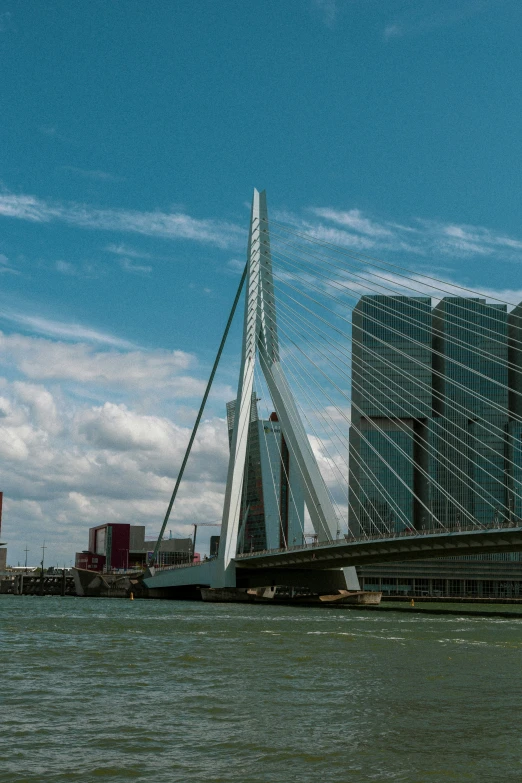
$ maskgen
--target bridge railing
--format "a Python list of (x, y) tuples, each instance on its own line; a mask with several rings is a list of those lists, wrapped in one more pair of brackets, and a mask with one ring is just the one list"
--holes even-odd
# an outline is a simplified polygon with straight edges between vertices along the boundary
[(460, 525), (450, 530), (442, 527), (426, 528), (419, 530), (410, 529), (394, 532), (380, 532), (359, 537), (347, 536), (330, 541), (317, 541), (288, 547), (260, 550), (238, 553), (235, 559), (244, 559), (272, 554), (281, 554), (296, 551), (302, 551), (310, 549), (344, 545), (352, 543), (394, 539), (407, 537), (414, 538), (437, 534), (444, 534), (449, 535), (468, 532), (481, 532), (487, 530), (498, 530), (522, 527), (522, 519), (515, 518), (511, 520), (498, 521), (484, 524), (478, 523), (474, 525)]
[(168, 564), (160, 566), (154, 566), (155, 572), (166, 571), (180, 569), (196, 567), (209, 562), (214, 558), (207, 558), (209, 559), (196, 562), (183, 563), (173, 564)]
[[(469, 532), (478, 532), (486, 530), (498, 530), (522, 527), (522, 519), (517, 517), (511, 520), (472, 525), (460, 525), (451, 530), (440, 527), (417, 530), (407, 529), (395, 532), (381, 532), (359, 537), (351, 536), (344, 536), (328, 542), (323, 542), (316, 541), (284, 548), (267, 549), (238, 553), (234, 559), (244, 559), (253, 558), (265, 555), (278, 554), (335, 546), (341, 546), (352, 543), (396, 539), (407, 537), (414, 538), (437, 534), (444, 534), (448, 535)], [(155, 566), (155, 573), (166, 571), (196, 567), (210, 560), (205, 560), (198, 562)]]

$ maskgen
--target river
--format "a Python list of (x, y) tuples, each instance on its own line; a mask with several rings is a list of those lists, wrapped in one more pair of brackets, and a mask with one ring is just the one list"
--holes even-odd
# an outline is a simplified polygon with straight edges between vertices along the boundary
[(348, 783), (359, 781), (398, 781), (410, 783), (517, 781), (522, 779), (522, 734), (519, 723), (522, 700), (522, 615), (478, 617), (406, 612), (74, 598), (0, 596), (0, 662), (1, 666), (0, 783), (53, 783), (106, 781), (112, 783)]

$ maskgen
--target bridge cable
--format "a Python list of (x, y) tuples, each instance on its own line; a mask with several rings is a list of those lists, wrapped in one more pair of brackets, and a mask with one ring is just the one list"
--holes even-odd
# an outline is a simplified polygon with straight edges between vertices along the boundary
[(155, 565), (163, 537), (170, 515), (183, 475), (197, 432), (214, 378), (226, 341), (233, 319), (241, 293), (248, 269), (248, 262), (243, 271), (232, 306), (225, 328), (204, 394), (189, 441), (176, 481), (174, 489), (171, 496), (164, 519), (149, 565)]
[[(430, 516), (435, 518), (433, 513), (426, 505), (408, 486), (399, 474), (388, 464), (388, 468), (391, 469), (398, 479), (425, 509)], [(382, 428), (375, 427), (384, 437), (387, 440), (414, 465), (415, 464), (408, 454), (391, 439)], [(314, 366), (326, 379), (331, 381), (337, 390), (344, 396), (346, 396), (342, 391), (317, 364), (308, 358)], [(471, 519), (474, 524), (481, 524), (474, 520), (470, 513), (453, 498), (453, 503), (458, 503), (462, 511), (467, 517)], [(383, 460), (383, 456), (378, 454), (375, 449), (365, 436), (362, 436), (372, 450), (376, 452), (381, 460)], [(361, 431), (355, 425), (351, 420), (351, 425), (362, 435)], [(305, 355), (303, 352), (292, 339), (291, 341), (299, 351)], [(362, 413), (356, 404), (352, 401), (352, 407), (356, 407)], [(350, 420), (343, 414), (342, 414), (348, 422)], [(432, 480), (428, 473), (429, 480)], [(441, 486), (442, 491), (445, 492)]]
[[(383, 418), (385, 418), (397, 424), (398, 430), (406, 434), (411, 435), (411, 429), (407, 425), (403, 425), (401, 419), (396, 417), (390, 416), (380, 404), (379, 406), (377, 399), (370, 392), (366, 392), (366, 396), (374, 405), (378, 405), (384, 414)], [(509, 512), (508, 507), (498, 499), (494, 497), (491, 493), (485, 490), (496, 502), (496, 507), (490, 503), (487, 499), (478, 492), (478, 490), (474, 490), (478, 495), (482, 501), (488, 503), (493, 509), (497, 511), (499, 506), (503, 506)], [(440, 459), (435, 451), (431, 451), (430, 447), (422, 446), (421, 447), (424, 451), (443, 466), (444, 469), (447, 469), (446, 458), (444, 461)], [(479, 469), (486, 473), (491, 478), (498, 481), (504, 489), (505, 485), (491, 474), (486, 471), (478, 464)], [(352, 387), (354, 383), (362, 390), (364, 396), (364, 388), (354, 381), (353, 374), (352, 376)], [(472, 479), (466, 474), (466, 480), (470, 480), (475, 484), (479, 485), (476, 479)], [(460, 472), (463, 473), (465, 472), (454, 463), (453, 467)], [(332, 360), (320, 351), (319, 353), (325, 358), (333, 364)], [(424, 470), (423, 472), (426, 477), (433, 482), (433, 479)], [(478, 453), (475, 449), (471, 449), (480, 457), (484, 456)], [(415, 466), (417, 464), (410, 458), (411, 464)], [(388, 395), (384, 395), (389, 399), (392, 400)], [(352, 404), (354, 407), (355, 404), (352, 399)], [(336, 365), (332, 365), (338, 369), (339, 369)], [(344, 370), (340, 372), (344, 375)], [(306, 337), (308, 343), (310, 342)]]
[[(274, 237), (274, 230), (272, 226), (277, 226), (283, 231), (294, 235), (311, 243), (323, 246), (337, 253), (343, 254), (360, 261), (362, 263), (373, 262), (373, 266), (380, 268), (379, 265), (393, 269), (398, 269), (409, 274), (405, 275), (397, 273), (400, 276), (411, 281), (411, 275), (416, 275), (425, 279), (443, 284), (448, 285), (447, 281), (422, 273), (419, 273), (406, 267), (384, 261), (376, 257), (361, 253), (356, 253), (342, 248), (332, 243), (320, 240), (305, 233), (298, 232), (284, 224), (270, 218), (271, 234)], [(451, 287), (483, 297), (483, 293), (454, 283), (450, 283)], [(503, 304), (508, 304), (510, 307), (517, 306), (512, 303), (493, 296), (487, 295), (492, 299)], [(265, 224), (269, 224), (266, 218), (261, 219)], [(262, 232), (267, 232), (267, 229), (262, 229)], [(446, 289), (436, 289), (444, 292)], [(522, 316), (515, 316), (519, 318)]]
[[(377, 373), (383, 377), (387, 384), (392, 384), (398, 387), (400, 393), (406, 393), (414, 399), (416, 398), (414, 396), (407, 388), (401, 387), (394, 381), (390, 378), (383, 375), (375, 366), (371, 365), (359, 356), (356, 361), (362, 363), (368, 366), (372, 373)], [(304, 323), (301, 328), (306, 328), (308, 331), (312, 330), (316, 333), (319, 333), (328, 343), (335, 342), (337, 341), (333, 341), (323, 333), (315, 327), (312, 327), (309, 322)], [(440, 418), (446, 419), (451, 426), (455, 428), (460, 430), (465, 433), (467, 438), (471, 437), (470, 436), (469, 431), (458, 425), (457, 421), (453, 420), (446, 416), (440, 416)], [(380, 393), (384, 395), (391, 402), (396, 404), (396, 402), (380, 388)], [(363, 387), (353, 379), (353, 372), (356, 372), (352, 367), (352, 388), (354, 383), (362, 389)], [(411, 380), (411, 376), (409, 376), (405, 373), (399, 368), (394, 368), (404, 375), (407, 380)], [(398, 420), (405, 417), (394, 417), (387, 414), (386, 417), (393, 421)], [(498, 479), (496, 479), (492, 474), (487, 473), (487, 475), (494, 479), (504, 487), (506, 485)], [(480, 457), (484, 460), (484, 455), (479, 453), (477, 450), (471, 447), (471, 450)], [(488, 444), (483, 444), (488, 448), (493, 451), (498, 455), (498, 453), (493, 447)], [(498, 465), (496, 465), (486, 458), (489, 464), (498, 469)], [(346, 356), (339, 343), (336, 344), (340, 347), (337, 349)], [(419, 411), (420, 415), (420, 418), (425, 418), (425, 415), (423, 411)], [(514, 463), (506, 457), (502, 458), (504, 459), (512, 464), (516, 467), (515, 463)], [(514, 477), (512, 479), (522, 486), (522, 482)], [(366, 392), (369, 399), (370, 395), (373, 401), (377, 400), (369, 393), (371, 392)], [(294, 313), (294, 316), (298, 317), (300, 320), (304, 320), (296, 313)], [(481, 468), (478, 464), (479, 469), (485, 472), (484, 468)], [(293, 328), (293, 324), (287, 320), (286, 320), (287, 323), (290, 323)], [(501, 501), (497, 501), (497, 505), (499, 503), (502, 505)], [(438, 459), (436, 455), (434, 459)], [(467, 448), (470, 448), (469, 443)], [(449, 432), (446, 434), (451, 435)], [(462, 440), (459, 442), (463, 442)], [(422, 447), (423, 449), (426, 447)], [(280, 313), (281, 315), (281, 308)]]
[[(368, 277), (357, 276), (364, 280), (370, 293), (363, 295), (373, 297), (367, 302), (377, 309), (388, 311), (397, 320), (405, 320), (416, 328), (433, 334), (433, 329), (422, 325), (420, 321), (401, 314), (387, 305), (382, 299), (403, 297), (408, 308), (416, 311), (425, 316), (429, 314), (420, 307), (419, 299), (432, 299), (429, 293), (423, 293), (418, 297), (406, 296), (398, 290), (386, 287), (379, 284), (373, 284), (392, 294), (384, 294), (370, 287)], [(519, 364), (506, 360), (499, 360), (498, 355), (453, 336), (451, 338), (444, 332), (444, 339), (459, 345), (484, 357), (491, 357), (491, 361), (520, 370)], [(291, 255), (275, 249), (271, 252), (279, 260), (287, 265), (301, 269), (308, 277), (311, 273), (300, 265), (299, 261), (310, 266), (314, 269), (320, 267), (307, 259), (296, 259)], [(326, 281), (326, 285), (354, 292), (349, 296), (358, 302), (361, 297), (361, 285), (356, 282), (356, 288), (350, 287), (344, 282), (345, 278), (333, 280), (327, 275), (317, 271), (318, 276)], [(496, 310), (486, 303), (478, 303), (473, 299), (466, 300), (473, 304), (478, 304), (485, 309), (489, 308), (491, 312), (482, 313), (488, 321), (494, 320), (493, 314), (506, 314), (506, 322), (499, 321), (500, 326), (505, 326), (507, 333), (509, 327), (508, 318), (513, 316), (505, 311)], [(486, 337), (490, 341), (500, 345), (505, 349), (517, 341), (522, 347), (522, 340), (518, 340), (511, 334), (504, 340), (499, 340), (493, 337)], [(473, 325), (468, 318), (461, 317), (450, 312), (451, 326), (456, 319), (464, 324), (463, 329), (470, 332)], [(463, 305), (456, 303), (453, 298), (449, 296), (447, 304), (453, 309), (461, 309), (468, 315), (477, 315), (477, 311), (471, 311)], [(481, 324), (479, 333), (482, 337), (486, 332), (499, 336), (498, 330), (492, 330)], [(338, 304), (352, 311), (356, 308), (336, 299)], [(435, 309), (430, 305), (429, 317), (432, 317)], [(382, 298), (378, 302), (373, 298), (378, 296)], [(360, 314), (366, 316), (366, 312)]]
[[(303, 534), (303, 542), (304, 540), (304, 519), (302, 523), (295, 500), (292, 485), (290, 482), (290, 477), (283, 459), (283, 455), (277, 438), (274, 431), (274, 439), (278, 452), (281, 470), (284, 474), (290, 495), (290, 499), (293, 506)], [(288, 546), (287, 536), (285, 535), (282, 520), (280, 504), (278, 502), (278, 507), (281, 532), (287, 548)], [(259, 370), (255, 366), (255, 374), (257, 371), (259, 388), (262, 388)], [(271, 421), (268, 407), (266, 404), (266, 395), (265, 397), (265, 406), (267, 414), (267, 422)], [(268, 455), (268, 444), (265, 432), (265, 446)], [(277, 502), (277, 493), (275, 489), (275, 481), (274, 483), (274, 492)], [(282, 438), (284, 436), (280, 423), (279, 421)], [(282, 496), (280, 491), (279, 498)]]
[[(504, 384), (488, 376), (481, 372), (463, 364), (450, 356), (442, 353), (431, 347), (416, 340), (412, 337), (408, 337), (408, 341), (415, 345), (421, 346), (424, 350), (428, 351), (433, 355), (439, 356), (446, 361), (451, 363), (470, 373), (486, 379), (490, 383), (516, 393), (522, 397), (522, 392), (515, 390), (507, 384)], [(362, 313), (361, 316), (374, 322), (388, 331), (397, 334), (404, 340), (406, 336), (388, 324), (385, 325), (380, 321), (367, 313)], [(339, 304), (338, 299), (332, 295), (322, 290), (308, 281), (306, 281), (307, 285), (332, 300)], [(273, 277), (279, 280), (285, 285), (292, 287), (285, 278), (274, 273)], [(300, 293), (315, 302), (321, 306), (326, 307), (322, 303), (314, 299), (301, 291)], [(471, 353), (476, 353), (480, 356), (476, 350), (466, 345), (465, 348)], [(397, 320), (405, 320), (404, 318), (394, 313)], [(448, 379), (446, 374), (444, 374), (445, 381), (452, 382)], [(388, 346), (393, 347), (391, 343), (386, 343)], [(294, 279), (302, 279), (296, 275)], [(372, 335), (373, 339), (380, 339), (373, 335)], [(415, 323), (417, 329), (421, 327)], [(492, 401), (490, 405), (495, 405)]]
[[(350, 325), (352, 324), (348, 319), (340, 315), (324, 304), (298, 289), (276, 274), (273, 274), (274, 278), (282, 282), (283, 284), (304, 296), (322, 307)], [(473, 397), (483, 401), (485, 398), (457, 381), (453, 379), (448, 379), (445, 374), (436, 370), (432, 367), (430, 372), (434, 375), (440, 377), (460, 390)], [(409, 361), (419, 365), (424, 368), (427, 366), (422, 362), (413, 356), (402, 351), (394, 345), (379, 338), (375, 335), (372, 335), (372, 338), (392, 350), (407, 358)], [(501, 413), (505, 415), (505, 409), (490, 400), (486, 400), (491, 407), (498, 409)], [(522, 422), (522, 418), (510, 411), (509, 415), (513, 420)], [(304, 306), (288, 295), (291, 300), (296, 302), (303, 307)], [(432, 350), (426, 346), (421, 346), (429, 352)], [(310, 313), (318, 317), (312, 310), (309, 310)], [(490, 380), (487, 376), (483, 376), (486, 380)], [(381, 327), (382, 323), (376, 321)], [(351, 335), (346, 335), (349, 340)], [(515, 437), (510, 435), (508, 433), (508, 437)], [(371, 320), (377, 320), (370, 317)], [(334, 297), (329, 297), (334, 299)]]

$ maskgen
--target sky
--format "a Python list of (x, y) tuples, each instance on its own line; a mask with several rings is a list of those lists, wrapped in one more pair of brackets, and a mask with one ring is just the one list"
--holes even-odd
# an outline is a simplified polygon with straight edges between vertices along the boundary
[[(515, 0), (323, 0), (187, 0), (159, 1), (0, 0), (0, 489), (4, 491), (3, 540), (8, 542), (8, 562), (38, 562), (45, 539), (47, 564), (68, 565), (87, 544), (88, 527), (105, 522), (144, 523), (151, 538), (159, 529), (245, 258), (251, 189), (267, 189), (270, 214), (312, 233), (334, 237), (337, 243), (495, 295), (514, 304), (522, 300), (521, 148), (522, 92), (521, 4)], [(169, 528), (174, 536), (190, 535), (192, 522), (220, 519), (228, 450), (224, 404), (235, 395), (242, 324), (236, 320)], [(201, 528), (197, 535), (204, 552), (214, 528)]]

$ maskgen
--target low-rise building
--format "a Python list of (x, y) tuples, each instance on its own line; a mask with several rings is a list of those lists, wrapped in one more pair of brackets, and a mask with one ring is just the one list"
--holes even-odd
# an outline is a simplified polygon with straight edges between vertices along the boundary
[[(105, 523), (89, 529), (89, 546), (87, 550), (76, 553), (75, 567), (97, 571), (112, 571), (144, 568), (154, 552), (156, 540), (149, 540), (145, 538), (145, 526), (122, 523)], [(194, 556), (191, 538), (169, 538), (161, 542), (159, 553), (159, 565), (173, 565), (193, 562)]]

